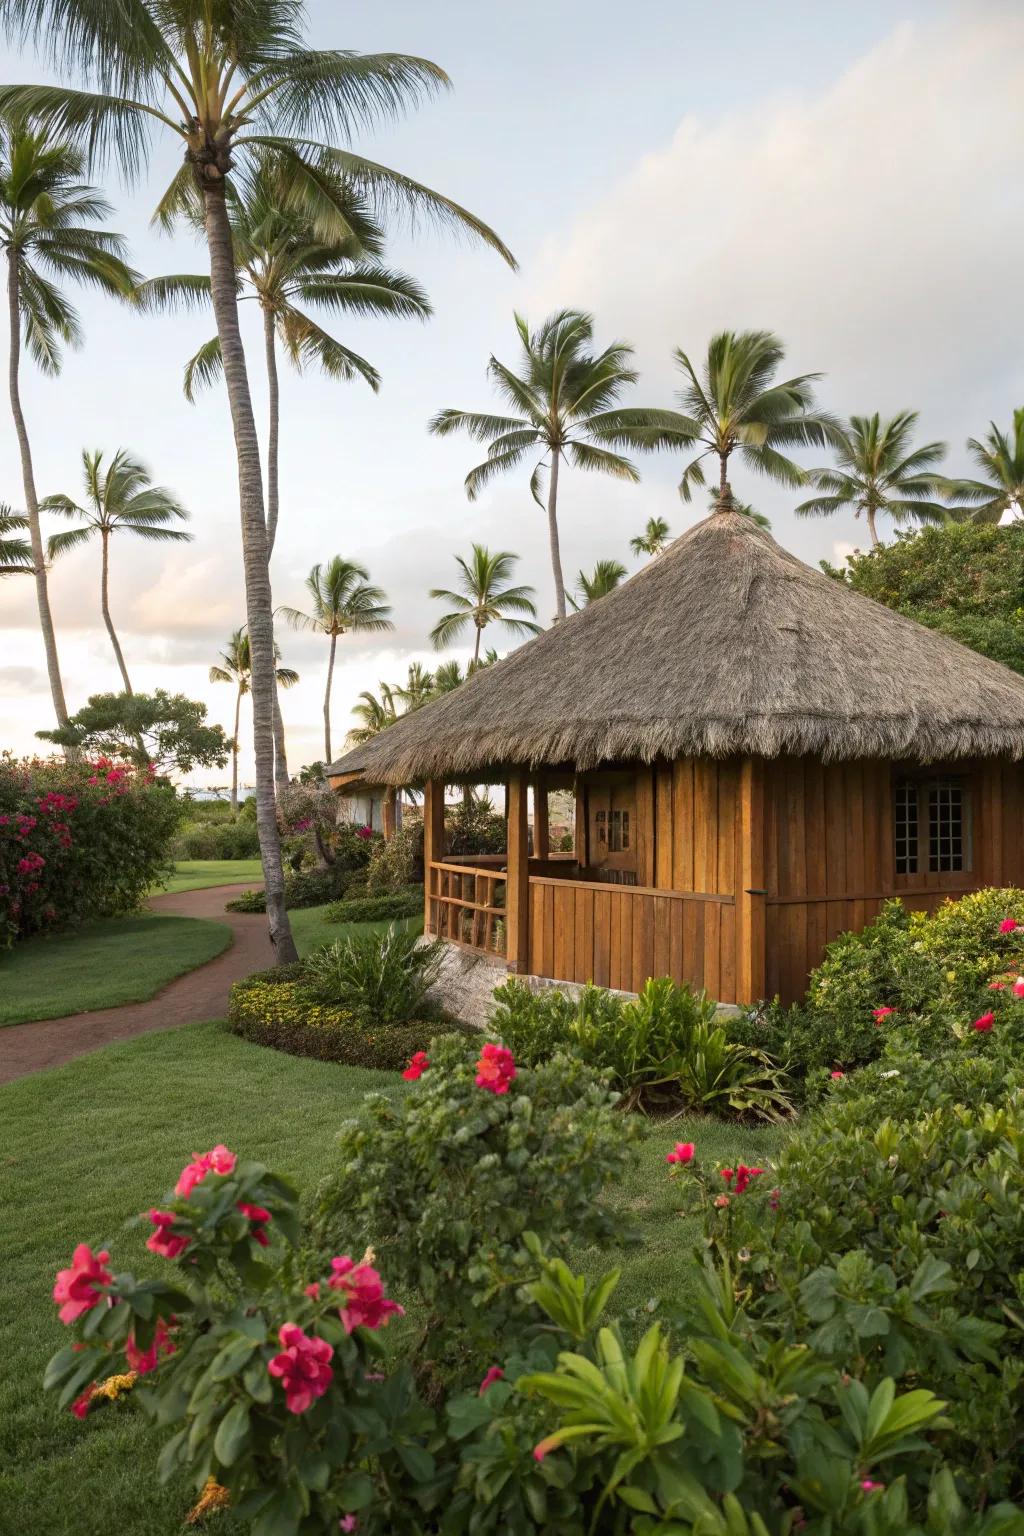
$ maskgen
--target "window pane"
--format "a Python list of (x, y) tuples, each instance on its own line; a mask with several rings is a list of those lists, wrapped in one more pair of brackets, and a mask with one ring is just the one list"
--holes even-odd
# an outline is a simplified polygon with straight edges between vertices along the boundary
[(965, 806), (966, 796), (962, 782), (955, 780), (936, 780), (930, 785), (928, 791), (929, 834), (929, 871), (934, 872), (962, 871), (965, 867), (964, 853), (965, 839)]
[(896, 784), (894, 802), (895, 870), (897, 874), (915, 874), (918, 870), (918, 804), (917, 785), (911, 781), (904, 781)]

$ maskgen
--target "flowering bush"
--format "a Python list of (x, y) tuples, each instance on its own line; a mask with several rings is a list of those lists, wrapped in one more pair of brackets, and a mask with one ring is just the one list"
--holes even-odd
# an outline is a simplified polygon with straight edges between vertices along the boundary
[(168, 851), (180, 813), (174, 788), (146, 771), (108, 760), (14, 759), (6, 754), (0, 760), (0, 943), (9, 943), (33, 933), (132, 910), (168, 866)]

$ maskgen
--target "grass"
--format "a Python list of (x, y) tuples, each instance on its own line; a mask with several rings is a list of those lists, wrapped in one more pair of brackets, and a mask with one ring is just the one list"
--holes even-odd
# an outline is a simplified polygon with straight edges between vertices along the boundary
[(152, 895), (183, 892), (213, 887), (224, 884), (249, 884), (263, 880), (262, 862), (257, 858), (231, 860), (183, 860), (175, 863), (175, 872), (164, 885), (153, 888)]
[(148, 1000), (172, 979), (199, 966), (221, 953), (232, 940), (228, 926), (215, 922), (146, 912), (122, 918), (105, 919), (64, 934), (28, 939), (0, 957), (0, 1025), (60, 1017), (67, 1014)]
[[(392, 925), (389, 919), (353, 924), (328, 921), (324, 915), (328, 907), (324, 906), (296, 909), (289, 913), (293, 935), (300, 955), (304, 956), (318, 946), (344, 938), (354, 933), (382, 932)], [(403, 930), (414, 929), (417, 933), (422, 931), (423, 922), (422, 917), (394, 920), (394, 926)]]
[[(223, 1141), (244, 1155), (258, 1157), (308, 1190), (332, 1167), (333, 1134), (369, 1089), (406, 1092), (399, 1076), (296, 1059), (242, 1042), (212, 1023), (142, 1037), (0, 1089), (0, 1116), (5, 1132), (0, 1174), (0, 1247), (5, 1254), (0, 1279), (0, 1529), (24, 1536), (106, 1536), (118, 1529), (136, 1536), (178, 1536), (193, 1493), (182, 1479), (161, 1488), (155, 1480), (155, 1459), (167, 1432), (151, 1429), (130, 1401), (102, 1411), (82, 1425), (40, 1390), (44, 1362), (64, 1341), (50, 1296), (55, 1271), (66, 1264), (77, 1240), (111, 1248), (113, 1267), (152, 1272), (161, 1264), (145, 1252), (142, 1231), (121, 1232), (125, 1218), (155, 1202), (169, 1189), (189, 1153)], [(580, 1256), (580, 1266), (593, 1274), (621, 1261), (625, 1272), (614, 1305), (620, 1311), (678, 1291), (687, 1253), (697, 1234), (694, 1220), (679, 1216), (679, 1186), (666, 1175), (664, 1152), (676, 1139), (695, 1139), (703, 1158), (766, 1162), (781, 1143), (780, 1132), (742, 1130), (703, 1120), (648, 1127), (637, 1169), (614, 1194), (626, 1224), (641, 1229), (645, 1246), (618, 1259), (592, 1251)], [(239, 1536), (239, 1526), (218, 1516), (217, 1536)], [(60, 1134), (54, 1135), (53, 1104), (60, 1104)]]

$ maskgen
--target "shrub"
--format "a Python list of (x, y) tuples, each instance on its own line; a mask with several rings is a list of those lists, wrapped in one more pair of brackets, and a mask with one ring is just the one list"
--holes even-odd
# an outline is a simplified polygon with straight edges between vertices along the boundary
[[(354, 871), (337, 863), (326, 867), (305, 869), (285, 874), (285, 900), (287, 908), (292, 910), (323, 905), (344, 896), (358, 876)], [(265, 912), (265, 893), (261, 890), (248, 890), (225, 902), (225, 910), (239, 912)]]
[(746, 1114), (774, 1120), (791, 1110), (782, 1074), (760, 1050), (728, 1040), (724, 1027), (715, 1020), (716, 1004), (703, 993), (695, 993), (667, 978), (649, 979), (636, 1001), (628, 1001), (600, 988), (588, 985), (575, 1000), (554, 987), (535, 992), (524, 982), (511, 980), (496, 990), (491, 1025), (524, 1062), (547, 1060), (555, 1050), (568, 1050), (597, 1069), (608, 1072), (624, 1108), (686, 1107), (710, 1112)]
[(0, 756), (0, 944), (9, 944), (26, 935), (134, 910), (153, 885), (170, 871), (169, 848), (181, 811), (173, 786), (147, 772), (108, 760), (16, 759)]
[(254, 819), (240, 817), (237, 821), (214, 820), (186, 822), (174, 841), (174, 856), (179, 859), (246, 859), (259, 857), (260, 851), (257, 829)]
[(395, 832), (390, 839), (376, 841), (371, 851), (367, 868), (367, 892), (373, 896), (396, 893), (412, 883), (418, 867), (422, 867), (423, 832), (422, 823), (418, 822), (403, 827)]
[(421, 945), (417, 935), (391, 926), (385, 932), (355, 934), (314, 951), (307, 957), (298, 986), (301, 997), (313, 1003), (336, 1005), (376, 1024), (401, 1024), (420, 1016), (427, 1008), (427, 995), (438, 974), (443, 948), (441, 941)]
[(261, 889), (248, 889), (229, 899), (225, 903), (225, 911), (249, 914), (258, 913), (264, 913), (266, 909), (266, 903), (265, 892)]
[(474, 794), (445, 809), (445, 850), (453, 855), (487, 854), (503, 852), (507, 845), (507, 829), (504, 815), (496, 811), (486, 794), (479, 796)]
[(397, 919), (421, 915), (424, 905), (423, 886), (411, 885), (395, 893), (375, 896), (349, 896), (331, 904), (323, 915), (329, 922), (352, 923)]

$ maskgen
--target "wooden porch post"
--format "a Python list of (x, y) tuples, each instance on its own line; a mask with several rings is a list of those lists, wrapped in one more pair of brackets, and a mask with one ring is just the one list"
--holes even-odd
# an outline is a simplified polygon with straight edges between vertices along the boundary
[(763, 760), (745, 756), (740, 765), (739, 799), (737, 815), (739, 852), (736, 900), (737, 963), (736, 968), (737, 990), (736, 1003), (753, 1004), (764, 996), (766, 985), (766, 954), (764, 832), (764, 783)]
[(506, 960), (510, 972), (524, 974), (529, 972), (529, 905), (527, 800), (528, 782), (525, 771), (516, 769), (509, 773), (507, 788), (506, 942)]
[(428, 780), (424, 787), (423, 821), (424, 835), (424, 930), (426, 934), (434, 934), (432, 904), (432, 896), (434, 892), (434, 878), (432, 864), (444, 856), (444, 781)]
[(544, 773), (539, 773), (535, 778), (533, 784), (533, 858), (547, 861), (550, 851), (547, 781)]

